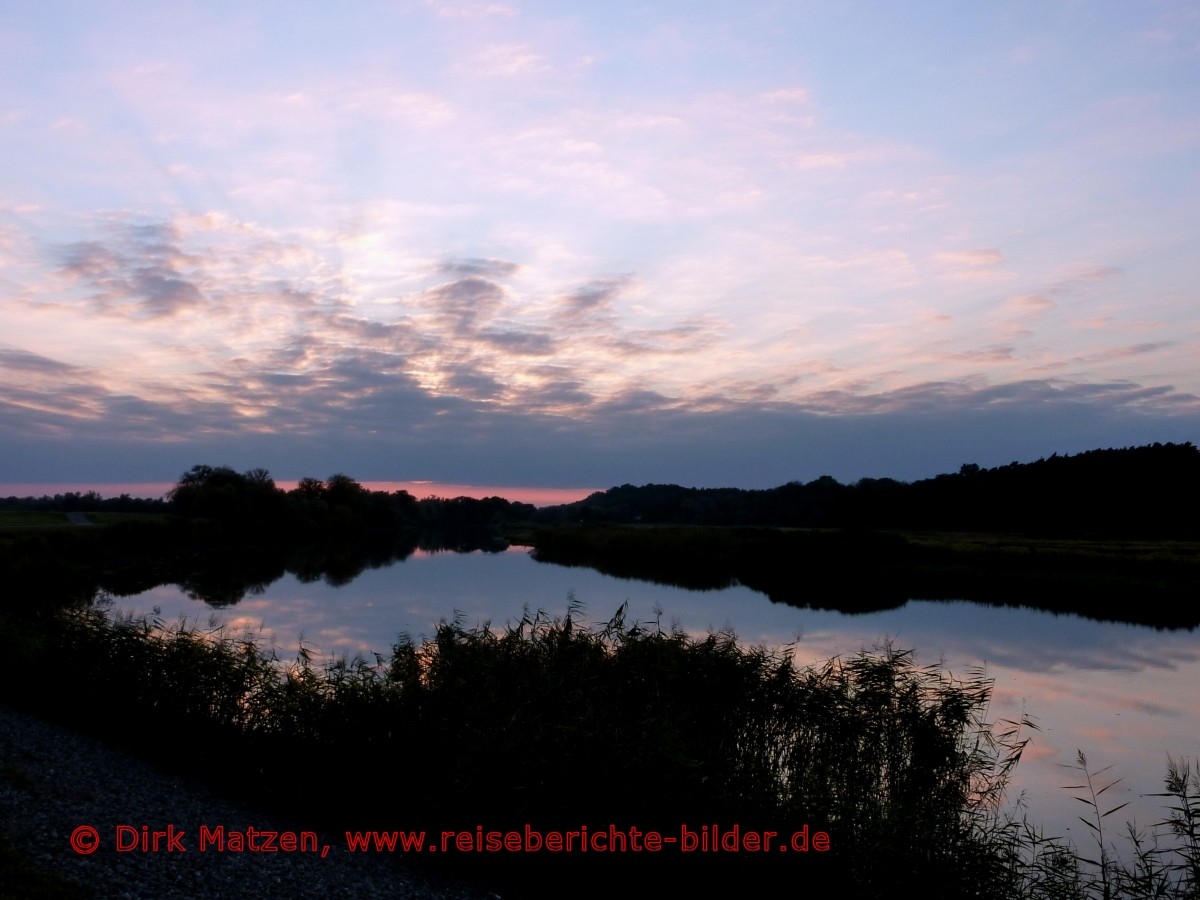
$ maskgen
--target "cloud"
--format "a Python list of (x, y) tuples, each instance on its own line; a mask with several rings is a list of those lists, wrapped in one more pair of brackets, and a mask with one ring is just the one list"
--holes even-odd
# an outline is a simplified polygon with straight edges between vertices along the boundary
[(536, 356), (548, 356), (556, 352), (560, 342), (550, 334), (518, 331), (500, 331), (482, 330), (477, 334), (481, 340), (507, 352), (521, 355)]
[[(924, 383), (870, 395), (834, 391), (813, 393), (802, 402), (726, 400), (700, 406), (660, 391), (632, 387), (601, 399), (565, 365), (530, 366), (534, 384), (519, 390), (517, 406), (494, 402), (517, 389), (507, 378), (474, 368), (448, 373), (437, 389), (423, 387), (404, 354), (342, 346), (339, 356), (297, 371), (280, 371), (246, 359), (149, 397), (108, 391), (87, 370), (23, 352), (5, 352), (0, 407), (0, 464), (12, 479), (62, 478), (173, 477), (200, 458), (242, 466), (265, 465), (282, 478), (342, 469), (360, 478), (462, 476), (481, 483), (596, 484), (657, 480), (704, 485), (765, 486), (827, 474), (849, 481), (866, 475), (910, 478), (955, 470), (965, 460), (993, 465), (1047, 454), (1158, 440), (1190, 440), (1200, 428), (1200, 398), (1168, 387), (1116, 381), (1089, 383), (1042, 379), (992, 385), (979, 378)], [(59, 392), (21, 388), (31, 370), (73, 389)]]
[(171, 225), (157, 223), (145, 225), (125, 224), (116, 227), (114, 237), (109, 241), (81, 241), (60, 249), (61, 274), (86, 282), (92, 289), (90, 300), (96, 310), (105, 314), (143, 318), (170, 317), (184, 310), (205, 305), (206, 299), (200, 289), (179, 269), (195, 264), (199, 260), (182, 252), (177, 243), (178, 235)]
[(1017, 342), (1035, 336), (1031, 326), (1058, 306), (1055, 302), (1045, 297), (1035, 294), (1022, 294), (1008, 297), (1002, 304), (1002, 311), (1005, 315), (992, 326), (993, 333), (1005, 342)]
[(426, 5), (435, 11), (439, 17), (453, 19), (470, 19), (496, 17), (512, 18), (518, 15), (517, 9), (508, 4), (500, 3), (461, 3), (439, 2), (439, 0), (426, 0)]
[(6, 370), (23, 374), (64, 379), (82, 377), (88, 371), (81, 367), (64, 363), (41, 355), (19, 349), (0, 346), (0, 371)]
[(425, 296), (429, 305), (453, 322), (453, 329), (458, 332), (473, 332), (477, 323), (490, 317), (502, 307), (504, 298), (504, 289), (494, 282), (477, 275), (468, 275), (451, 282), (443, 284), (426, 292)]
[[(293, 113), (296, 105), (311, 106), (324, 117), (359, 121), (390, 122), (395, 126), (417, 126), (425, 128), (451, 122), (457, 117), (457, 111), (452, 104), (441, 96), (425, 92), (404, 90), (393, 84), (363, 84), (353, 81), (341, 83), (335, 82), (323, 86), (313, 97), (291, 95), (275, 99), (275, 106), (290, 108)], [(281, 109), (281, 125), (286, 125), (286, 109)]]
[[(941, 460), (932, 429), (943, 428), (952, 447), (990, 449), (963, 430), (980, 416), (980, 432), (1003, 445), (1065, 450), (1064, 438), (1105, 440), (1102, 429), (1077, 423), (1117, 422), (1122, 434), (1164, 439), (1197, 418), (1197, 397), (1169, 380), (1133, 377), (1131, 363), (1187, 346), (1151, 332), (1122, 347), (1037, 350), (995, 334), (971, 307), (917, 294), (926, 253), (905, 242), (796, 242), (791, 230), (766, 243), (758, 231), (724, 233), (709, 253), (686, 255), (614, 275), (576, 247), (515, 238), (493, 255), (456, 255), (423, 246), (397, 255), (398, 238), (372, 218), (322, 227), (274, 228), (227, 214), (146, 222), (118, 212), (92, 218), (78, 240), (49, 248), (56, 277), (14, 293), (37, 299), (5, 301), (39, 330), (81, 336), (50, 355), (14, 328), (0, 357), (0, 430), (43, 459), (75, 458), (73, 440), (119, 469), (121, 436), (135, 443), (129, 458), (169, 460), (169, 477), (211, 452), (234, 448), (246, 464), (347, 470), (365, 478), (401, 458), (444, 480), (518, 476), (533, 483), (689, 478), (715, 483), (795, 477), (793, 467), (823, 465), (846, 477), (869, 474), (872, 459), (895, 458), (897, 477), (920, 467), (916, 446)], [(1068, 302), (1066, 292), (1115, 279), (1116, 267), (1088, 266), (1020, 291), (991, 295), (981, 307), (1025, 320)], [(1004, 257), (988, 247), (948, 253), (948, 265), (988, 270)], [(1071, 378), (1037, 380), (1023, 357), (1049, 370), (1068, 361)], [(909, 297), (901, 308), (878, 299), (895, 293)], [(392, 209), (388, 223), (413, 214)]]
[[(336, 331), (364, 342), (397, 350), (403, 349), (413, 352), (429, 347), (430, 343), (419, 334), (413, 322), (406, 320), (395, 322), (383, 322), (356, 316), (338, 313), (323, 315), (318, 311), (313, 317), (312, 321), (325, 329)], [(321, 346), (318, 342), (309, 341), (306, 345), (310, 348), (317, 348)], [(300, 345), (292, 343), (293, 350)]]
[(1035, 295), (1022, 295), (1011, 297), (1006, 301), (1006, 305), (1015, 311), (1023, 313), (1037, 314), (1056, 307), (1054, 301)]
[(560, 410), (577, 412), (591, 405), (596, 399), (592, 394), (583, 389), (584, 385), (579, 381), (546, 381), (526, 393), (540, 409), (549, 411)]
[(614, 301), (633, 281), (632, 276), (627, 275), (596, 279), (564, 296), (561, 307), (564, 314), (572, 318), (579, 318), (611, 313)]
[(771, 103), (798, 104), (805, 104), (809, 103), (811, 99), (811, 95), (810, 91), (804, 88), (788, 88), (772, 91), (762, 95), (764, 99)]
[(438, 271), (442, 273), (457, 276), (476, 276), (494, 278), (500, 278), (512, 275), (519, 271), (519, 265), (511, 261), (494, 259), (469, 258), (471, 259), (449, 260), (439, 265)]
[(490, 399), (498, 397), (504, 393), (505, 387), (496, 379), (488, 375), (476, 372), (458, 372), (449, 374), (444, 387), (456, 395), (473, 399)]
[(1004, 261), (1003, 253), (993, 248), (982, 248), (969, 250), (951, 251), (943, 251), (934, 254), (934, 258), (942, 262), (955, 265), (975, 267), (996, 265)]
[(722, 321), (709, 317), (693, 317), (671, 327), (660, 329), (632, 329), (601, 339), (601, 343), (624, 356), (638, 356), (656, 354), (686, 355), (700, 352), (718, 342), (726, 327)]
[(121, 259), (100, 241), (85, 241), (70, 245), (62, 249), (62, 271), (70, 275), (97, 281), (108, 277), (110, 273), (121, 265)]
[(974, 363), (1005, 363), (1012, 362), (1017, 359), (1015, 347), (1008, 345), (954, 352), (946, 354), (943, 358)]
[(1158, 341), (1108, 348), (1100, 351), (1075, 358), (1073, 362), (1085, 362), (1089, 363), (1101, 361), (1122, 360), (1145, 355), (1153, 354), (1165, 349), (1177, 346), (1177, 342), (1171, 341)]
[[(220, 419), (265, 433), (302, 430), (297, 422), (328, 423), (335, 408), (347, 414), (384, 385), (369, 385), (353, 365), (370, 353), (375, 372), (393, 376), (386, 389), (394, 393), (401, 385), (430, 397), (501, 402), (531, 411), (546, 406), (560, 412), (571, 397), (586, 405), (639, 383), (638, 369), (623, 369), (628, 362), (666, 356), (681, 358), (717, 344), (728, 327), (716, 316), (635, 315), (655, 325), (634, 324), (617, 300), (637, 283), (633, 274), (594, 277), (569, 292), (557, 290), (541, 275), (541, 286), (506, 287), (501, 281), (523, 271), (522, 283), (539, 275), (511, 258), (449, 257), (433, 266), (434, 274), (452, 278), (422, 287), (430, 272), (428, 261), (414, 258), (406, 278), (414, 290), (375, 289), (347, 267), (330, 265), (344, 252), (340, 234), (322, 244), (227, 217), (183, 217), (170, 223), (135, 224), (114, 215), (102, 224), (103, 238), (81, 241), (55, 251), (67, 289), (86, 288), (87, 311), (83, 317), (69, 300), (38, 304), (36, 315), (70, 317), (73, 328), (112, 319), (125, 323), (120, 335), (105, 323), (96, 334), (153, 355), (153, 361), (123, 355), (119, 366), (106, 372), (106, 387), (158, 401), (172, 393), (176, 381), (193, 392), (185, 399), (226, 411), (205, 418), (205, 430), (221, 430)], [(552, 375), (539, 373), (538, 361), (569, 363)], [(89, 359), (104, 359), (103, 343), (92, 343)], [(327, 398), (323, 407), (306, 408), (317, 395)]]
[(142, 308), (147, 315), (154, 317), (171, 315), (185, 308), (202, 304), (205, 298), (194, 284), (178, 276), (178, 273), (168, 267), (154, 266), (140, 269), (134, 273), (133, 284), (136, 293), (143, 298)]
[(797, 406), (818, 413), (844, 415), (924, 411), (966, 415), (985, 409), (1001, 406), (1032, 410), (1049, 406), (1094, 405), (1100, 408), (1127, 410), (1145, 408), (1145, 400), (1161, 402), (1160, 413), (1172, 414), (1172, 407), (1186, 407), (1200, 414), (1200, 397), (1176, 390), (1170, 386), (1145, 387), (1132, 382), (1075, 382), (1064, 380), (1030, 379), (990, 385), (977, 376), (960, 379), (917, 384), (874, 394), (864, 394), (841, 391), (815, 392)]
[(547, 72), (550, 68), (541, 55), (535, 52), (526, 44), (491, 45), (473, 58), (469, 66), (477, 75), (510, 76)]
[(1044, 292), (1057, 296), (1069, 296), (1077, 294), (1090, 285), (1109, 281), (1121, 277), (1124, 273), (1123, 269), (1109, 265), (1098, 265), (1084, 268), (1069, 276), (1054, 282), (1047, 287)]
[(799, 154), (792, 157), (789, 162), (792, 168), (803, 170), (810, 169), (841, 169), (850, 163), (849, 155), (829, 152), (812, 152)]

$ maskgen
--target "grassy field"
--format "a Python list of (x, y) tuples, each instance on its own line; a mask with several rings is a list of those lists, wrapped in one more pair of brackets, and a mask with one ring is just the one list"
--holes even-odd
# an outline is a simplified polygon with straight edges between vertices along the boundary
[(913, 546), (962, 552), (989, 551), (1024, 556), (1039, 554), (1064, 558), (1122, 559), (1138, 563), (1200, 564), (1200, 541), (1156, 539), (1082, 538), (982, 532), (940, 532), (902, 531), (894, 532)]
[(54, 526), (66, 526), (70, 524), (65, 513), (21, 510), (0, 510), (0, 528)]
[(106, 511), (87, 513), (89, 520), (98, 525), (108, 525), (133, 522), (150, 523), (166, 523), (169, 519), (169, 515), (162, 513), (127, 512), (115, 512)]

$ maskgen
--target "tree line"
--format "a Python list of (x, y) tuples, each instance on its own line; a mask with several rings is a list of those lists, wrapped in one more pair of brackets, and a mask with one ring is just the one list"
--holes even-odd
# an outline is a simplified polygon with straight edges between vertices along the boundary
[(1189, 441), (1118, 449), (1098, 449), (1073, 455), (1054, 454), (1029, 463), (1014, 462), (990, 469), (967, 463), (956, 472), (907, 483), (889, 478), (866, 478), (846, 485), (827, 475), (807, 483), (793, 482), (772, 489), (690, 488), (672, 484), (621, 485), (574, 503), (540, 509), (535, 518), (541, 524), (620, 523), (911, 530), (994, 531), (1081, 536), (1186, 537), (1200, 534), (1195, 512), (1200, 503), (1200, 450)]
[(496, 497), (416, 498), (404, 489), (390, 492), (368, 489), (348, 475), (338, 473), (323, 480), (306, 476), (289, 492), (278, 487), (267, 470), (259, 468), (240, 473), (228, 467), (197, 465), (183, 475), (168, 495), (170, 512), (188, 519), (213, 521), (241, 530), (267, 526), (303, 535), (341, 534), (413, 529), (451, 532), (494, 527), (506, 521), (531, 518), (535, 512), (534, 506)]
[(827, 475), (805, 483), (794, 481), (771, 489), (693, 488), (673, 484), (621, 485), (569, 504), (539, 508), (499, 497), (416, 498), (406, 491), (372, 491), (340, 472), (322, 480), (306, 476), (289, 492), (278, 487), (266, 468), (238, 472), (227, 466), (196, 465), (182, 475), (165, 499), (103, 498), (95, 492), (0, 499), (0, 509), (160, 512), (241, 531), (271, 527), (277, 536), (313, 536), (411, 529), (447, 532), (486, 529), (513, 521), (543, 524), (605, 523), (1013, 532), (1080, 536), (1189, 537), (1200, 535), (1195, 509), (1200, 507), (1200, 450), (1188, 441), (1053, 455), (1031, 462), (987, 468), (965, 463), (958, 472), (910, 482), (887, 478), (864, 478), (846, 485)]

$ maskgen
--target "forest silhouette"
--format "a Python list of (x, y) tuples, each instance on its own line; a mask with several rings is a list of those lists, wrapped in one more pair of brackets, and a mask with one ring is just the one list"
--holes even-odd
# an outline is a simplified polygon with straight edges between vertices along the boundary
[(896, 607), (915, 597), (1029, 605), (1101, 618), (1178, 628), (1200, 624), (1193, 598), (1200, 573), (1195, 541), (1200, 535), (1200, 450), (1188, 442), (1052, 456), (988, 469), (965, 463), (958, 472), (908, 483), (872, 477), (845, 485), (828, 476), (764, 490), (621, 485), (569, 504), (539, 508), (498, 497), (416, 498), (406, 491), (372, 491), (345, 474), (301, 479), (291, 491), (280, 488), (267, 470), (195, 465), (160, 501), (104, 500), (90, 493), (1, 500), (0, 510), (35, 513), (84, 511), (107, 528), (0, 527), (0, 575), (23, 596), (70, 596), (82, 601), (102, 592), (126, 596), (169, 582), (214, 606), (229, 606), (291, 571), (300, 580), (347, 584), (365, 569), (401, 562), (418, 548), (499, 551), (514, 543), (530, 546), (540, 562), (588, 566), (610, 574), (706, 590), (740, 583), (787, 604), (858, 611)]

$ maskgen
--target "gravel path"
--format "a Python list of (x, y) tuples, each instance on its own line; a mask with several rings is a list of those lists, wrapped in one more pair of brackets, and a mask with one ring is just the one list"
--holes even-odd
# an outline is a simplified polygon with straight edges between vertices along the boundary
[[(239, 807), (196, 784), (162, 772), (140, 760), (80, 734), (0, 705), (0, 834), (38, 868), (54, 871), (86, 887), (96, 898), (265, 898), (269, 897), (442, 898), (449, 900), (477, 900), (489, 896), (473, 889), (429, 879), (404, 868), (400, 860), (374, 854), (350, 854), (335, 835), (318, 833), (317, 848), (330, 847), (324, 859), (319, 852), (197, 852), (199, 825), (243, 831), (249, 827), (267, 831), (305, 830), (302, 823), (289, 824)], [(175, 843), (186, 851), (169, 850), (163, 838), (157, 852), (117, 852), (118, 825), (134, 827), (123, 835), (140, 837), (143, 824), (153, 830), (183, 832)], [(81, 854), (72, 850), (72, 833), (81, 826), (94, 826), (101, 846), (92, 854)]]

